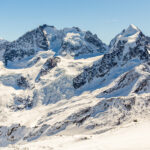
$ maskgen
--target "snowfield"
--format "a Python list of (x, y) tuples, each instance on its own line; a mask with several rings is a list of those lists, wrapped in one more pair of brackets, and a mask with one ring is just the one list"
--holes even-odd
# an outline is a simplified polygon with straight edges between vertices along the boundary
[(111, 41), (109, 47), (105, 44), (95, 35), (88, 31), (83, 31), (76, 27), (59, 30), (52, 26), (44, 25), (27, 33), (14, 42), (0, 42), (0, 136), (0, 149), (5, 150), (73, 150), (77, 149), (88, 150), (150, 150), (149, 140), (150, 136), (150, 108), (150, 58), (149, 54), (150, 48), (150, 43), (148, 37), (144, 35), (140, 29), (133, 25), (124, 30)]

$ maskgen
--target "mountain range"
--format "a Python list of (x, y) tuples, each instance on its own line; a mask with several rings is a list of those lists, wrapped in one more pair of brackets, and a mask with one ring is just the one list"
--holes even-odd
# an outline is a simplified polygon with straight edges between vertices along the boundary
[[(94, 35), (89, 31), (82, 31), (79, 27), (66, 28), (59, 30), (53, 26), (43, 25), (33, 30), (26, 33), (16, 40), (11, 42), (0, 39), (0, 107), (0, 148), (19, 149), (20, 145), (37, 141), (41, 142), (43, 138), (52, 137), (57, 138), (57, 136), (76, 135), (98, 135), (128, 124), (136, 123), (144, 118), (148, 118), (149, 114), (150, 100), (150, 37), (146, 36), (139, 28), (132, 24), (128, 28), (123, 30), (112, 39), (109, 45), (102, 42), (95, 33)], [(51, 149), (55, 149), (54, 145)], [(40, 149), (46, 149), (44, 147)]]

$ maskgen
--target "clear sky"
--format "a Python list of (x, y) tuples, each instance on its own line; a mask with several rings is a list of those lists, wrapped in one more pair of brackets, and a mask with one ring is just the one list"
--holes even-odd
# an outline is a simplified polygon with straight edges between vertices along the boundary
[(6, 39), (11, 41), (16, 39), (23, 34), (28, 31), (33, 29), (42, 24), (54, 25), (59, 29), (66, 27), (70, 27), (75, 26), (79, 27), (83, 30), (89, 30), (98, 35), (103, 42), (107, 43), (118, 33), (122, 31), (122, 29), (127, 28), (129, 24), (134, 24), (140, 28), (145, 34), (150, 36), (150, 0), (0, 0), (0, 36)]

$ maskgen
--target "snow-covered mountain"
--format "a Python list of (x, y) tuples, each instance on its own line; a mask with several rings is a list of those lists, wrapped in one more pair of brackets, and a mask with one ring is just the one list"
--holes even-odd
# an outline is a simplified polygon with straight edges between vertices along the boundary
[(89, 31), (85, 32), (76, 27), (70, 28), (66, 28), (62, 30), (57, 30), (54, 26), (42, 25), (35, 29), (29, 32), (28, 32), (17, 40), (13, 42), (11, 42), (7, 47), (4, 56), (5, 65), (7, 66), (8, 65), (13, 63), (11, 62), (16, 62), (25, 59), (30, 59), (40, 51), (46, 51), (51, 50), (56, 55), (60, 55), (67, 56), (65, 55), (77, 56), (93, 54), (97, 54), (99, 55), (105, 53), (107, 50), (107, 46), (96, 36), (98, 35), (94, 35)]
[(149, 41), (145, 35), (136, 27), (134, 25), (130, 25), (126, 30), (124, 30), (119, 34), (111, 41), (109, 47), (111, 48), (110, 49), (109, 53), (105, 54), (104, 55), (102, 58), (91, 67), (87, 68), (79, 75), (73, 80), (73, 84), (75, 88), (78, 88), (89, 82), (95, 78), (100, 78), (104, 77), (109, 74), (112, 69), (119, 69), (119, 71), (122, 70), (122, 73), (142, 63), (145, 62), (149, 61), (150, 42)]
[[(150, 103), (150, 58), (149, 54), (150, 48), (150, 42), (149, 37), (145, 36), (140, 29), (133, 25), (131, 25), (120, 33), (110, 42), (109, 47), (105, 44), (95, 35), (88, 31), (83, 31), (76, 27), (59, 30), (52, 26), (44, 25), (27, 33), (15, 41), (6, 43), (1, 54), (0, 65), (0, 109), (0, 146), (18, 150), (24, 144), (28, 145), (32, 148), (32, 142), (41, 141), (49, 136), (52, 138), (63, 136), (67, 139), (66, 136), (85, 135), (90, 135), (85, 140), (96, 134), (101, 134), (109, 130), (121, 127), (125, 125), (140, 122), (144, 117), (148, 118), (150, 111), (149, 107)], [(55, 145), (51, 148), (48, 144), (47, 149), (55, 149)], [(46, 149), (43, 145), (42, 149)]]

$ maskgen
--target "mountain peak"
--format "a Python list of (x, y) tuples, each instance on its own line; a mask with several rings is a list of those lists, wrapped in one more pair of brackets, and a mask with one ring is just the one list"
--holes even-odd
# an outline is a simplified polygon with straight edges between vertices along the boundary
[(33, 58), (39, 51), (51, 51), (56, 55), (61, 55), (63, 56), (70, 55), (74, 57), (87, 57), (92, 55), (103, 54), (107, 51), (107, 46), (95, 35), (88, 31), (88, 32), (83, 31), (77, 27), (67, 28), (66, 28), (59, 30), (54, 27), (55, 26), (50, 26), (46, 24), (44, 24), (33, 30), (28, 32), (19, 38), (15, 41), (11, 42), (4, 53), (4, 61), (6, 66), (8, 66), (8, 64), (13, 64), (9, 62), (14, 62), (14, 65), (18, 65), (17, 61), (20, 61), (27, 57)]
[(134, 24), (130, 24), (128, 28), (129, 29), (139, 30), (138, 27), (137, 28)]
[(141, 32), (139, 28), (132, 24), (130, 24), (128, 28), (125, 30), (124, 31), (123, 35), (124, 37), (128, 37), (136, 34), (137, 33)]
[(113, 50), (115, 46), (116, 48), (117, 43), (121, 41), (129, 41), (127, 42), (131, 43), (135, 42), (138, 38), (140, 34), (141, 33), (142, 33), (140, 29), (134, 25), (132, 24), (130, 24), (128, 28), (123, 30), (123, 31), (115, 36), (110, 42), (109, 46), (112, 52), (112, 48)]

